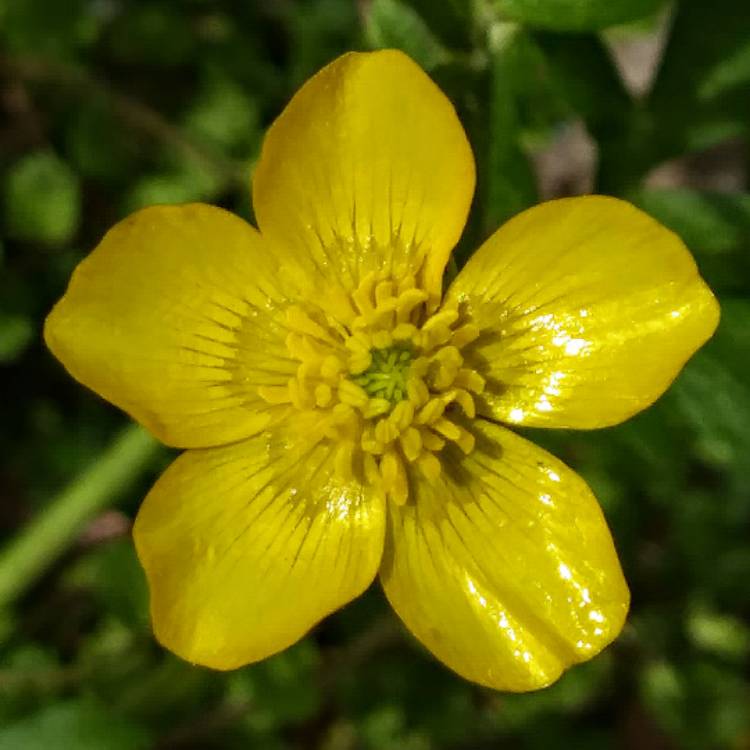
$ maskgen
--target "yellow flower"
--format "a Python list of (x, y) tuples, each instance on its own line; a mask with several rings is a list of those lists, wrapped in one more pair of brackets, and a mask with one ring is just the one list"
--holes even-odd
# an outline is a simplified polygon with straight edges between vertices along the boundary
[(149, 578), (153, 627), (162, 644), (189, 661), (224, 670), (265, 658), (299, 640), (317, 621), (363, 592), (378, 573), (386, 596), (409, 630), (446, 665), (470, 680), (502, 690), (529, 690), (549, 684), (569, 665), (590, 658), (616, 637), (626, 617), (629, 595), (603, 515), (585, 482), (559, 461), (501, 424), (589, 429), (616, 424), (653, 403), (718, 324), (718, 307), (679, 238), (620, 199), (593, 196), (552, 201), (523, 212), (490, 236), (444, 293), (443, 270), (465, 223), (476, 180), (472, 153), (453, 107), (423, 72), (399, 51), (341, 56), (306, 83), (269, 130), (254, 178), (253, 197), (259, 231), (224, 210), (203, 205), (146, 208), (116, 225), (78, 269), (45, 326), (46, 343), (74, 377), (129, 413), (166, 443), (186, 449), (148, 494), (133, 528), (138, 554)]

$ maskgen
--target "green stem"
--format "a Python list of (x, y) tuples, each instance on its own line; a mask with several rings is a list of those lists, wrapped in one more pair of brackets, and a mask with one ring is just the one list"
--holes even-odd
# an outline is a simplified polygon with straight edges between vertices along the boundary
[(119, 434), (108, 449), (102, 454), (45, 508), (0, 552), (0, 610), (11, 603), (31, 585), (38, 577), (69, 545), (92, 515), (109, 504), (148, 466), (160, 445), (138, 425), (130, 425)]

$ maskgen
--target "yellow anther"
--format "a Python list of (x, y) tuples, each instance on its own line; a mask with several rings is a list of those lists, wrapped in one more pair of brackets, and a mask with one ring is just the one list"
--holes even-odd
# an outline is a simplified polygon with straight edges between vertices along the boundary
[(270, 404), (279, 404), (290, 403), (291, 400), (288, 386), (259, 386), (257, 390), (259, 396), (265, 401)]
[(307, 409), (312, 407), (314, 403), (314, 400), (309, 390), (303, 386), (297, 378), (291, 378), (288, 383), (288, 388), (291, 402), (297, 409)]
[(372, 361), (372, 354), (368, 351), (359, 351), (351, 354), (348, 360), (348, 372), (352, 375), (358, 375), (365, 372), (371, 365)]
[(464, 428), (459, 427), (460, 435), (455, 441), (463, 453), (467, 455), (472, 452), (475, 446), (475, 439), (474, 435)]
[(432, 398), (423, 406), (417, 414), (415, 420), (417, 424), (423, 425), (427, 425), (431, 424), (442, 416), (447, 404), (442, 398)]
[(356, 413), (353, 407), (345, 403), (338, 403), (333, 408), (332, 413), (333, 419), (336, 424), (342, 424), (356, 420)]
[(410, 377), (407, 382), (407, 394), (410, 402), (417, 408), (428, 402), (430, 396), (428, 388), (422, 379), (418, 377)]
[(371, 437), (366, 437), (362, 436), (360, 443), (360, 447), (365, 454), (373, 456), (381, 455), (385, 451), (386, 447)]
[(372, 347), (372, 341), (370, 336), (363, 331), (356, 331), (346, 340), (345, 345), (351, 352), (368, 352)]
[(384, 446), (389, 444), (395, 440), (399, 435), (399, 431), (397, 426), (392, 423), (389, 419), (380, 419), (375, 427), (374, 434), (375, 439)]
[(293, 305), (288, 308), (286, 312), (286, 318), (288, 326), (294, 330), (317, 338), (323, 341), (331, 343), (332, 338), (329, 332), (322, 326), (316, 322), (299, 306)]
[(320, 383), (315, 387), (314, 391), (315, 401), (317, 406), (322, 408), (327, 406), (330, 404), (333, 397), (332, 389), (328, 384)]
[(297, 333), (289, 333), (285, 339), (285, 344), (290, 355), (297, 360), (306, 360), (309, 356), (309, 348), (308, 337), (302, 335)]
[(457, 368), (463, 364), (463, 358), (458, 348), (452, 345), (448, 345), (441, 348), (433, 354), (432, 359), (438, 361), (447, 366), (454, 366)]
[(458, 318), (458, 312), (453, 309), (446, 309), (433, 314), (422, 326), (421, 331), (432, 331), (438, 328), (449, 328)]
[(396, 310), (397, 323), (403, 323), (410, 322), (410, 317), (415, 308), (427, 300), (427, 295), (423, 290), (412, 288), (401, 293), (397, 299)]
[(434, 483), (439, 479), (441, 472), (441, 462), (431, 452), (425, 451), (419, 456), (416, 462), (418, 467), (424, 476), (429, 482)]
[(416, 377), (423, 378), (428, 372), (430, 365), (430, 360), (426, 357), (422, 356), (414, 359), (411, 364), (410, 369), (410, 375)]
[(464, 388), (476, 394), (480, 394), (484, 391), (485, 381), (474, 369), (462, 368), (458, 372), (454, 381), (453, 385), (460, 388)]
[(385, 349), (389, 347), (393, 344), (393, 339), (390, 333), (384, 330), (380, 330), (372, 334), (372, 343), (375, 349)]
[(455, 370), (440, 366), (434, 374), (431, 380), (431, 384), (433, 388), (439, 391), (447, 388), (451, 386), (455, 377)]
[(420, 434), (425, 449), (432, 452), (440, 451), (445, 445), (445, 440), (435, 433), (430, 430), (422, 430)]
[(415, 461), (420, 454), (422, 447), (422, 439), (420, 431), (414, 427), (410, 427), (399, 436), (399, 442), (406, 458), (411, 462)]
[(324, 357), (320, 367), (320, 372), (322, 376), (330, 380), (335, 378), (345, 370), (345, 366), (339, 357), (331, 354)]
[(339, 342), (343, 342), (348, 336), (350, 332), (347, 324), (343, 324), (339, 320), (327, 315), (326, 318), (329, 329), (333, 337)]
[(297, 378), (303, 386), (309, 377), (314, 377), (319, 374), (320, 360), (307, 360), (309, 361), (304, 361), (298, 366), (297, 373)]
[(394, 408), (389, 418), (397, 428), (399, 431), (403, 431), (412, 423), (414, 416), (414, 407), (412, 403), (408, 401), (400, 401)]
[(336, 451), (334, 462), (334, 471), (339, 478), (345, 481), (350, 480), (353, 476), (353, 467), (354, 443), (350, 440), (346, 440), (339, 445)]
[(371, 272), (362, 279), (358, 288), (353, 292), (351, 296), (360, 313), (365, 314), (369, 313), (373, 311), (372, 296), (372, 292), (375, 281), (375, 273)]
[(446, 438), (454, 442), (458, 441), (461, 436), (461, 428), (449, 419), (445, 418), (441, 418), (434, 421), (431, 426), (433, 430), (434, 430)]
[(350, 323), (356, 315), (356, 313), (352, 306), (351, 299), (345, 290), (338, 287), (329, 292), (322, 301), (325, 306), (326, 311), (338, 322), (344, 324)]
[(369, 397), (365, 390), (349, 379), (342, 379), (338, 387), (338, 396), (341, 402), (361, 409), (367, 406), (369, 401)]
[(315, 421), (304, 428), (312, 440), (329, 440), (336, 475), (346, 481), (361, 475), (399, 505), (409, 498), (409, 471), (412, 464), (432, 483), (442, 475), (439, 453), (450, 440), (467, 454), (475, 447), (472, 432), (452, 420), (448, 407), (455, 402), (467, 418), (475, 417), (476, 408), (473, 394), (482, 392), (485, 380), (465, 363), (462, 348), (481, 335), (476, 325), (459, 321), (457, 308), (438, 309), (439, 300), (420, 288), (406, 265), (392, 267), (390, 275), (373, 271), (364, 276), (353, 294), (339, 286), (326, 290), (319, 301), (289, 306), (286, 311), (287, 345), (290, 357), (296, 361), (296, 376), (286, 384), (258, 387), (258, 396), (269, 404), (291, 404), (302, 410), (317, 409)]
[(432, 361), (438, 364), (437, 370), (432, 374), (432, 386), (439, 391), (448, 388), (453, 382), (460, 367), (463, 362), (463, 359), (458, 349), (452, 346), (445, 346), (438, 350), (432, 357)]
[(403, 505), (408, 498), (408, 480), (405, 468), (399, 455), (394, 451), (388, 451), (382, 458), (380, 464), (380, 470), (384, 488), (389, 497), (398, 505)]
[(387, 414), (391, 407), (391, 403), (389, 400), (382, 398), (370, 398), (368, 405), (364, 408), (363, 415), (366, 418), (373, 418)]
[(399, 279), (397, 287), (397, 293), (400, 297), (404, 292), (415, 288), (416, 284), (415, 279), (413, 274), (409, 273), (402, 274), (398, 274), (397, 277)]
[(375, 289), (375, 298), (376, 306), (380, 307), (386, 304), (386, 302), (393, 299), (393, 282), (386, 280), (378, 283)]
[(448, 325), (437, 325), (426, 331), (423, 327), (416, 336), (417, 340), (424, 351), (429, 351), (443, 345), (451, 338), (452, 332)]
[(454, 329), (450, 342), (451, 344), (459, 349), (467, 344), (472, 342), (478, 338), (480, 334), (479, 328), (473, 324), (466, 324), (455, 330)]
[(468, 391), (461, 389), (456, 389), (453, 393), (453, 401), (460, 405), (465, 415), (470, 418), (474, 418), (476, 415), (476, 408), (474, 400), (470, 393)]
[(366, 453), (363, 458), (363, 468), (366, 481), (371, 485), (377, 486), (382, 480), (377, 461), (373, 455)]
[(417, 332), (417, 328), (413, 324), (407, 323), (400, 323), (395, 327), (391, 333), (392, 336), (395, 341), (408, 341), (412, 339)]

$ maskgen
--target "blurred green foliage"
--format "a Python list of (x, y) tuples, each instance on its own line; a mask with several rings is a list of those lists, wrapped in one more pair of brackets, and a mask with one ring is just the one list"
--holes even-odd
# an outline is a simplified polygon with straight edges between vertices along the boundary
[[(396, 624), (377, 588), (323, 623), (305, 641), (267, 662), (224, 675), (193, 667), (160, 650), (149, 631), (145, 583), (126, 532), (139, 500), (170, 457), (163, 451), (110, 502), (117, 504), (69, 544), (17, 602), (0, 612), (0, 750), (175, 750), (248, 747), (395, 750), (514, 748), (667, 748), (748, 750), (750, 746), (750, 544), (750, 196), (746, 191), (750, 88), (750, 39), (746, 0), (555, 0), (278, 0), (71, 0), (0, 0), (0, 378), (2, 398), (0, 441), (0, 545), (13, 542), (28, 520), (41, 517), (56, 494), (96, 460), (125, 422), (123, 416), (76, 385), (43, 348), (40, 336), (43, 317), (64, 288), (73, 266), (117, 219), (143, 204), (197, 200), (213, 202), (250, 217), (249, 174), (265, 129), (302, 81), (345, 50), (393, 46), (404, 49), (425, 67), (456, 104), (476, 152), (479, 182), (470, 224), (457, 253), (459, 265), (499, 222), (543, 197), (593, 189), (629, 198), (682, 236), (723, 304), (720, 331), (655, 407), (620, 427), (598, 433), (534, 433), (590, 482), (606, 510), (634, 596), (630, 623), (617, 643), (595, 661), (574, 669), (550, 689), (530, 695), (499, 695), (464, 682), (426, 655)], [(652, 85), (634, 93), (625, 83), (617, 51), (632, 41), (663, 38), (664, 46)], [(572, 123), (587, 133), (595, 167), (581, 184), (572, 153), (562, 152), (563, 180), (552, 180), (541, 166)], [(667, 185), (653, 170), (674, 159)], [(731, 156), (716, 166), (722, 148)]]

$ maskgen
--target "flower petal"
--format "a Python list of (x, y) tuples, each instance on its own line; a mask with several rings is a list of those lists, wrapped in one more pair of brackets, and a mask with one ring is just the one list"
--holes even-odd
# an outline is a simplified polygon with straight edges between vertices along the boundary
[(502, 227), (481, 247), (458, 276), (446, 296), (451, 303), (460, 302), (483, 333), (473, 346), (472, 363), (488, 381), (481, 413), (503, 421), (543, 427), (593, 428), (616, 424), (650, 405), (671, 383), (690, 356), (713, 334), (720, 314), (715, 299), (699, 275), (691, 255), (677, 236), (628, 203), (599, 195), (550, 201), (519, 214)]
[(295, 449), (286, 435), (264, 433), (234, 445), (187, 452), (180, 456), (157, 482), (139, 511), (134, 530), (137, 552), (148, 576), (154, 632), (162, 644), (183, 658), (216, 669), (230, 669), (265, 658), (296, 642), (318, 621), (362, 592), (372, 582), (381, 559), (384, 529), (384, 501), (357, 482), (338, 480), (333, 468), (335, 447), (324, 443), (303, 450)]
[(277, 309), (285, 300), (275, 285), (271, 257), (255, 229), (226, 211), (205, 205), (147, 208), (127, 218), (110, 230), (96, 249), (77, 267), (66, 293), (46, 320), (45, 336), (48, 346), (74, 377), (132, 415), (165, 442), (182, 447), (202, 447), (233, 441), (250, 435), (266, 426), (272, 417), (268, 404), (257, 396), (257, 385), (284, 385), (296, 369), (288, 357)]
[(411, 59), (395, 49), (370, 53), (349, 53), (331, 63), (302, 86), (268, 132), (253, 182), (254, 209), (261, 232), (297, 262), (310, 262), (330, 276), (338, 276), (346, 289), (354, 289), (365, 274), (390, 267), (397, 276), (416, 271), (427, 254), (423, 282), (428, 290), (438, 295), (444, 266), (463, 229), (474, 189), (475, 171), (470, 146), (452, 105), (430, 79)]
[(468, 679), (496, 689), (522, 691), (540, 688), (553, 682), (566, 667), (594, 656), (618, 635), (627, 613), (629, 596), (607, 526), (597, 503), (586, 484), (560, 461), (508, 430), (480, 419), (473, 424), (478, 446), (466, 458), (449, 447), (443, 451), (444, 476), (434, 484), (414, 478), (414, 501), (402, 507), (391, 506), (381, 578), (388, 600), (412, 633), (446, 665)]

